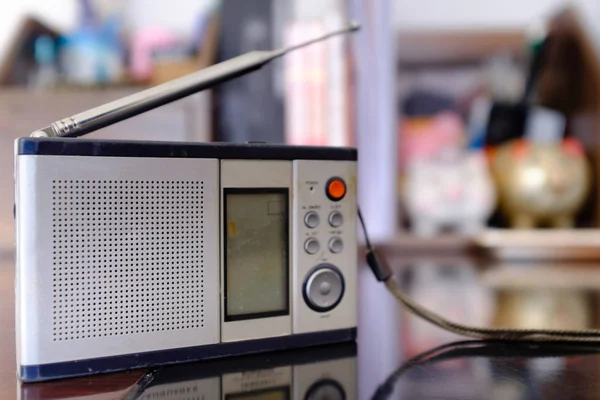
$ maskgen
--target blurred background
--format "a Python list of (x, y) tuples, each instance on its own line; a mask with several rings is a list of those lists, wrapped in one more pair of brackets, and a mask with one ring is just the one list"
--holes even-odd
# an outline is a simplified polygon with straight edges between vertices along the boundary
[[(82, 0), (20, 0), (0, 3), (0, 248), (8, 258), (13, 254), (13, 140), (53, 121), (252, 50), (266, 50), (297, 43), (343, 26), (353, 18), (363, 26), (358, 34), (332, 39), (289, 55), (258, 72), (93, 133), (90, 138), (141, 139), (181, 141), (243, 141), (359, 147), (359, 198), (373, 240), (387, 254), (411, 294), (434, 310), (463, 322), (514, 327), (582, 328), (599, 326), (600, 254), (600, 31), (600, 0), (501, 0)], [(385, 318), (366, 311), (394, 303), (363, 268), (361, 305), (367, 328), (379, 332), (382, 340), (372, 346), (393, 346), (412, 355), (450, 337), (398, 312)], [(376, 359), (384, 372), (386, 360)]]

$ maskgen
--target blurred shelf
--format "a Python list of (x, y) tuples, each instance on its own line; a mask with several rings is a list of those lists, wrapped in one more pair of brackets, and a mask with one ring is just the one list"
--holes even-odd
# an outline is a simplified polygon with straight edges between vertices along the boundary
[(519, 57), (525, 56), (526, 47), (525, 32), (521, 30), (504, 30), (490, 31), (470, 30), (458, 31), (454, 30), (444, 31), (400, 31), (396, 35), (397, 55), (399, 68), (409, 68), (423, 65), (446, 64), (459, 64), (478, 63), (492, 56), (500, 53), (509, 54)]
[(461, 253), (470, 252), (476, 250), (475, 246), (472, 239), (451, 234), (432, 237), (421, 237), (406, 233), (402, 233), (395, 238), (384, 242), (374, 243), (375, 246), (388, 254), (426, 254), (455, 253)]
[(566, 289), (600, 291), (600, 263), (554, 262), (552, 263), (510, 263), (494, 265), (481, 273), (480, 278), (481, 284), (496, 290), (517, 290), (524, 289), (528, 290), (543, 289), (561, 290)]
[(402, 256), (437, 257), (450, 255), (468, 257), (476, 256), (488, 258), (492, 260), (555, 261), (559, 260), (582, 261), (591, 262), (596, 260), (600, 263), (600, 229), (515, 230), (509, 229), (488, 229), (473, 238), (449, 234), (426, 238), (404, 233), (389, 241), (374, 243), (376, 247), (389, 256)]
[(546, 229), (520, 230), (498, 229), (488, 229), (477, 236), (474, 240), (475, 245), (480, 248), (485, 249), (488, 254), (495, 259), (542, 261), (543, 260), (582, 260), (591, 261), (596, 260), (600, 261), (600, 229)]

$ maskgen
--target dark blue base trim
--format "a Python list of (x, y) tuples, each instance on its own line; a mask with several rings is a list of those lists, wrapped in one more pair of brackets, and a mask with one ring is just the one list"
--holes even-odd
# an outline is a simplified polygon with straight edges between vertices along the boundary
[(357, 149), (348, 147), (297, 146), (293, 145), (246, 143), (227, 143), (215, 142), (207, 143), (109, 140), (96, 140), (72, 138), (19, 138), (17, 147), (19, 155), (91, 156), (120, 157), (195, 158), (253, 159), (293, 160), (297, 159), (320, 160), (338, 160), (357, 161)]
[(344, 342), (355, 341), (357, 332), (355, 328), (347, 329), (294, 335), (254, 340), (166, 350), (66, 362), (38, 365), (29, 365), (21, 366), (19, 371), (21, 380), (25, 382), (35, 382), (133, 369), (145, 368), (187, 362), (251, 354)]

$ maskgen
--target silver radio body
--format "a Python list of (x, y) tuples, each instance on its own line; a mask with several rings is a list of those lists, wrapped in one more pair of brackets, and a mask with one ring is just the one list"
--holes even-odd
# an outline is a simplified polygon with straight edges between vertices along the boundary
[(33, 381), (295, 347), (354, 340), (357, 322), (357, 250), (356, 227), (357, 203), (357, 154), (355, 149), (242, 144), (216, 144), (110, 141), (56, 138), (20, 138), (15, 146), (16, 244), (16, 314), (18, 367), (21, 380)]

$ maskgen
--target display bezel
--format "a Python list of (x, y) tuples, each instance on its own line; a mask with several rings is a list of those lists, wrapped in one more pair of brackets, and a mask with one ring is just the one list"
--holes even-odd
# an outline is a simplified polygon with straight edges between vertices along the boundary
[[(289, 281), (290, 273), (290, 262), (289, 258), (291, 242), (290, 244), (289, 226), (290, 222), (289, 201), (289, 188), (271, 188), (259, 188), (254, 187), (250, 188), (223, 188), (223, 195), (222, 232), (222, 237), (224, 249), (223, 254), (223, 316), (225, 322), (241, 321), (290, 315), (290, 285)], [(284, 253), (285, 266), (284, 270), (285, 284), (285, 309), (280, 310), (236, 315), (229, 315), (227, 306), (228, 294), (227, 273), (228, 273), (227, 250), (227, 196), (236, 194), (283, 194), (284, 196), (286, 215), (284, 226), (285, 243), (288, 245), (284, 248)]]

